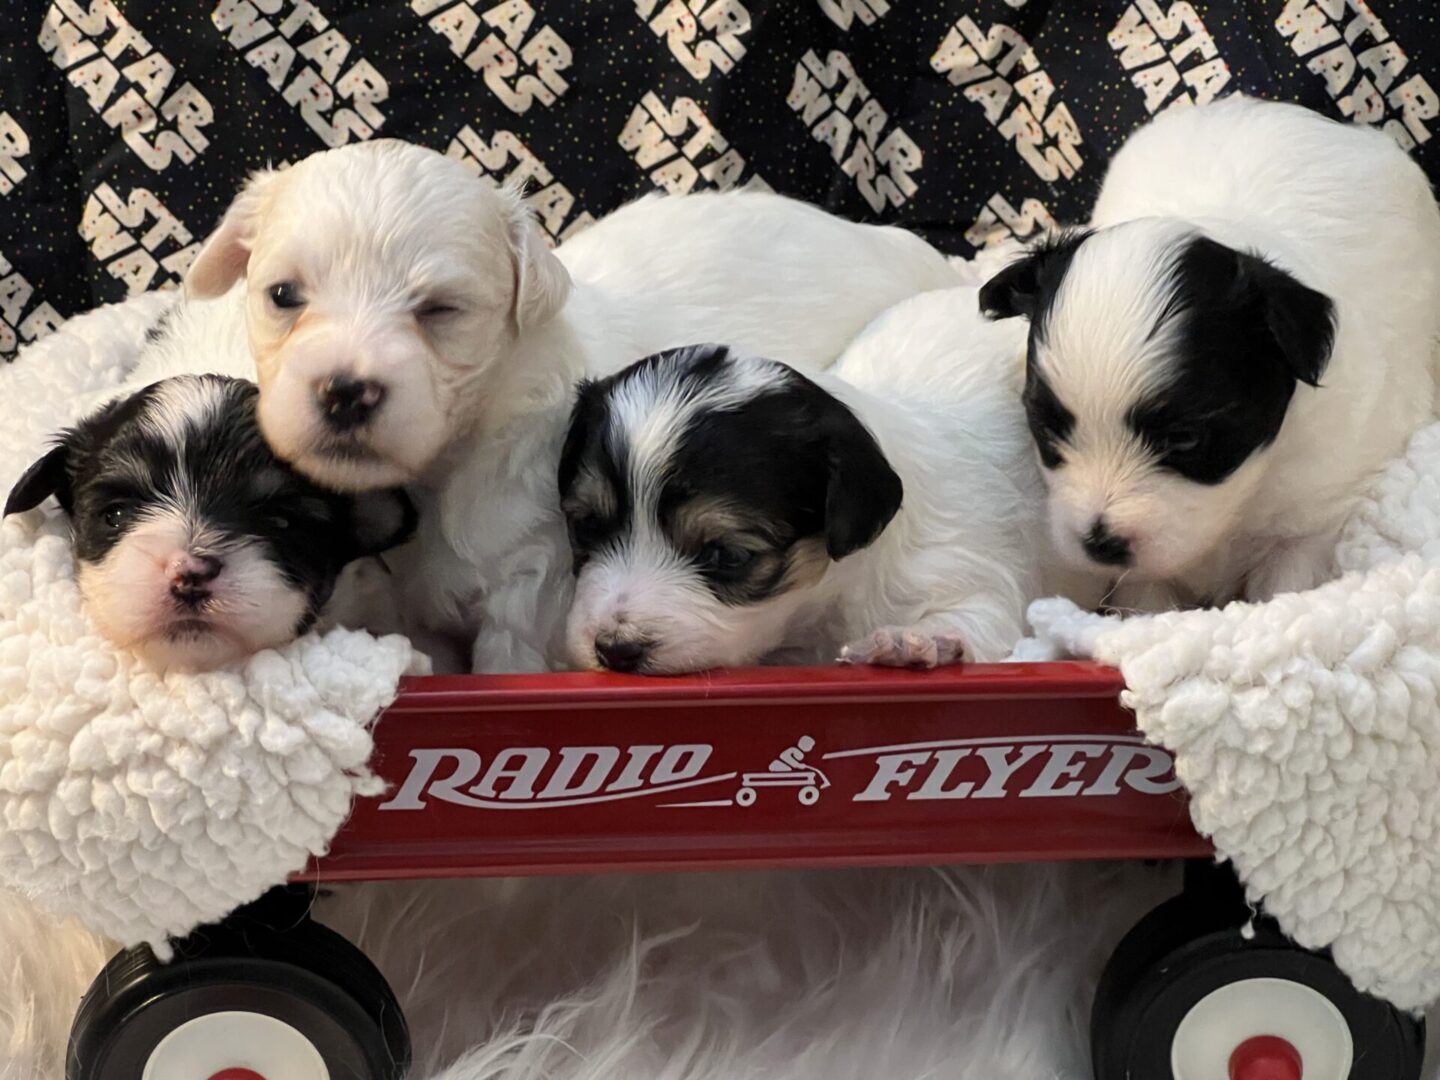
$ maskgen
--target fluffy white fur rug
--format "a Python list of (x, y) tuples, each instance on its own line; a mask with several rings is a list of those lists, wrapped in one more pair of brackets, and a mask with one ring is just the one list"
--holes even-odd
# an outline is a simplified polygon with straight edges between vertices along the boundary
[[(828, 1080), (1089, 1080), (1086, 1029), (1092, 987), (1110, 950), (1135, 919), (1175, 889), (1174, 872), (1133, 864), (840, 872), (604, 877), (346, 886), (318, 902), (315, 914), (362, 945), (390, 979), (408, 1013), (417, 1049), (415, 1080)], [(98, 938), (73, 924), (61, 926), (0, 893), (0, 1076), (7, 1080), (61, 1080), (65, 1035), (78, 998), (109, 950)]]

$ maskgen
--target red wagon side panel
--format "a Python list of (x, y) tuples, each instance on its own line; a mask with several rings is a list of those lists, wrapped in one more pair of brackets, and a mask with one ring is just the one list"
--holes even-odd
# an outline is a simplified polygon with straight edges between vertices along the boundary
[(1193, 833), (1169, 754), (1143, 743), (1117, 699), (1121, 684), (1115, 672), (1083, 664), (974, 666), (923, 673), (858, 668), (762, 669), (665, 680), (590, 674), (412, 679), (377, 727), (376, 769), (391, 785), (386, 796), (362, 801), (311, 877), (326, 880), (537, 873), (974, 862), (1199, 855), (1210, 849)]

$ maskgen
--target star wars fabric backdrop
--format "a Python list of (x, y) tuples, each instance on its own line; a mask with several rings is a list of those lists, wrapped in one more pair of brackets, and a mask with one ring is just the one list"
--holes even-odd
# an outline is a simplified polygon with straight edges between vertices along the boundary
[(754, 179), (857, 219), (904, 223), (952, 253), (1083, 215), (1118, 143), (1149, 116), (1239, 89), (1303, 102), (1329, 114), (1381, 126), (1437, 176), (1440, 167), (1440, 4), (1433, 0), (835, 0), (10, 0), (0, 15), (0, 354), (7, 355), (88, 306), (176, 282), (247, 171), (362, 139), (391, 135), (429, 145), (496, 179), (524, 175), (544, 228), (557, 241), (642, 191), (719, 189)]

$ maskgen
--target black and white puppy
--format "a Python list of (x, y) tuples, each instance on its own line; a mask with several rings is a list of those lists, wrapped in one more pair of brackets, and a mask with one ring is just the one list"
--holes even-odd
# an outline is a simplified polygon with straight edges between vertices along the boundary
[(558, 475), (579, 579), (566, 633), (572, 663), (580, 667), (663, 674), (765, 661), (828, 662), (835, 659), (913, 667), (1005, 657), (1022, 633), (1024, 605), (1035, 592), (1034, 538), (1042, 509), (1041, 487), (1012, 379), (1023, 345), (1023, 328), (987, 324), (979, 317), (974, 288), (930, 293), (898, 305), (865, 331), (830, 373), (808, 377), (783, 364), (708, 345), (664, 352), (580, 389)]
[(1237, 97), (1164, 116), (1134, 134), (1109, 167), (1090, 228), (1053, 239), (995, 277), (981, 292), (981, 306), (994, 317), (1026, 316), (1030, 330), (1024, 403), (1049, 489), (1049, 519), (1054, 541), (1074, 565), (1118, 583), (1110, 603), (1145, 610), (1304, 590), (1332, 576), (1337, 535), (1368, 475), (1402, 449), (1411, 433), (1434, 414), (1436, 337), (1440, 332), (1440, 215), (1423, 172), (1384, 133), (1330, 121), (1302, 108)]
[(256, 421), (257, 387), (248, 381), (216, 375), (188, 375), (165, 379), (109, 403), (58, 438), (56, 446), (28, 469), (9, 494), (4, 515), (29, 510), (53, 494), (71, 520), (82, 595), (90, 617), (104, 637), (162, 669), (204, 670), (289, 641), (313, 626), (347, 563), (403, 541), (413, 531), (416, 514), (404, 494), (384, 490), (360, 500), (321, 489), (279, 460), (265, 444)]

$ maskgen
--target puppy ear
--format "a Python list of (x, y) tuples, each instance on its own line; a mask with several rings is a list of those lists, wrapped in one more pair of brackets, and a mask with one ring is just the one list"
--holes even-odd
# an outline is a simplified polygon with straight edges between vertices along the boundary
[(61, 443), (31, 465), (19, 479), (10, 492), (0, 517), (7, 517), (12, 514), (27, 511), (37, 506), (52, 494), (56, 495), (62, 507), (68, 511), (71, 504), (68, 466), (69, 444)]
[(903, 499), (903, 485), (872, 434), (848, 408), (835, 401), (835, 409), (827, 422), (828, 434), (829, 471), (825, 505), (825, 530), (827, 553), (831, 559), (838, 560), (872, 543), (898, 512)]
[(538, 224), (520, 198), (519, 189), (503, 188), (501, 193), (507, 204), (509, 216), (509, 241), (515, 265), (515, 280), (516, 284), (514, 314), (517, 329), (522, 332), (544, 324), (556, 315), (567, 299), (572, 287), (572, 281), (568, 272), (546, 243)]
[(395, 488), (365, 492), (352, 496), (352, 523), (356, 558), (375, 555), (404, 543), (412, 537), (418, 524), (418, 510), (404, 489)]
[(1251, 293), (1261, 303), (1267, 329), (1287, 367), (1297, 380), (1316, 388), (1332, 354), (1338, 322), (1335, 306), (1328, 296), (1306, 286), (1285, 271), (1254, 255), (1241, 254), (1241, 273)]
[(1005, 268), (983, 285), (979, 293), (979, 306), (982, 314), (993, 320), (1023, 316), (1027, 318), (1033, 316), (1037, 304), (1039, 256), (1027, 255)]
[(262, 170), (251, 175), (229, 207), (220, 224), (205, 241), (186, 274), (184, 285), (186, 294), (194, 298), (209, 298), (223, 294), (246, 273), (248, 262), (258, 229), (264, 200), (281, 173), (275, 170)]
[(1055, 289), (1076, 249), (1091, 234), (1087, 231), (1073, 231), (1043, 240), (1026, 254), (991, 278), (980, 290), (978, 299), (981, 312), (990, 319), (995, 320), (1020, 316), (1033, 319), (1044, 294)]
[(595, 428), (602, 423), (607, 411), (604, 402), (604, 386), (596, 380), (587, 379), (578, 383), (576, 400), (572, 410), (557, 472), (558, 489), (562, 498), (566, 496), (575, 482), (581, 458)]

